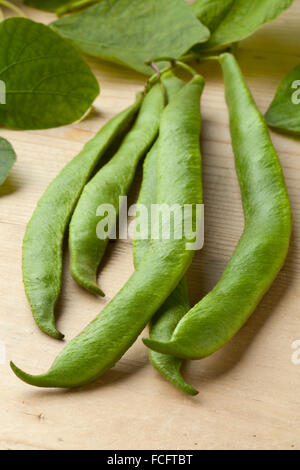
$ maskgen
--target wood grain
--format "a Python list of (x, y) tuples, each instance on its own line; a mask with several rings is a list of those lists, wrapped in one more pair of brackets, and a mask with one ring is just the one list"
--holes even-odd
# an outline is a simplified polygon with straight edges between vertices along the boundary
[[(184, 375), (200, 392), (196, 398), (186, 397), (161, 378), (149, 364), (147, 352), (139, 339), (116, 366), (95, 384), (75, 391), (53, 391), (34, 389), (19, 381), (9, 369), (8, 362), (11, 358), (28, 372), (41, 373), (47, 369), (63, 345), (40, 333), (33, 322), (23, 289), (21, 271), (21, 248), (25, 227), (41, 194), (62, 167), (69, 161), (109, 118), (132, 103), (135, 93), (143, 87), (144, 77), (132, 71), (103, 62), (88, 59), (103, 88), (92, 113), (82, 121), (71, 126), (44, 131), (19, 132), (1, 129), (1, 135), (12, 142), (18, 154), (18, 161), (6, 183), (0, 189), (0, 341), (6, 345), (6, 363), (0, 365), (0, 449), (300, 449), (300, 421), (299, 408), (300, 366), (292, 363), (292, 343), (300, 339), (299, 301), (300, 260), (300, 140), (271, 133), (283, 166), (294, 215), (294, 228), (292, 244), (285, 267), (251, 319), (237, 336), (223, 349), (206, 360), (190, 362), (184, 366)], [(199, 67), (207, 82), (203, 99), (203, 129), (201, 142), (204, 163), (205, 213), (205, 247), (197, 255), (188, 275), (191, 299), (194, 304), (212, 288), (219, 278), (234, 248), (243, 228), (243, 217), (231, 146), (221, 73), (216, 63)], [(265, 26), (250, 38), (241, 43), (238, 56), (241, 66), (260, 109), (265, 111), (281, 78), (300, 62), (299, 0), (295, 0), (293, 6), (274, 22)], [(78, 333), (103, 307), (121, 287), (133, 271), (131, 247), (129, 242), (111, 243), (100, 277), (101, 286), (107, 294), (106, 300), (98, 300), (78, 287), (70, 277), (66, 254), (63, 291), (58, 307), (58, 324), (68, 340)], [(48, 23), (54, 15), (24, 8), (31, 18)], [(139, 180), (138, 176), (133, 193), (137, 191)]]

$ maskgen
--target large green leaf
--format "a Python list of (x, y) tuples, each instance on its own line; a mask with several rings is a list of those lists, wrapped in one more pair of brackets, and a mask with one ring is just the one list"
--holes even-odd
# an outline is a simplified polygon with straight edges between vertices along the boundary
[(197, 0), (192, 6), (193, 11), (203, 24), (209, 28), (212, 34), (210, 40), (205, 44), (200, 48), (213, 49), (242, 40), (255, 32), (260, 27), (264, 24), (274, 19), (292, 4), (293, 0)]
[(6, 103), (2, 105), (0, 99), (0, 123), (14, 128), (25, 129), (50, 128), (68, 124), (79, 119), (89, 108), (99, 92), (98, 82), (87, 65), (73, 45), (47, 26), (22, 18), (10, 18), (0, 23), (0, 83), (6, 87)]
[(12, 167), (16, 161), (17, 158), (14, 150), (10, 143), (5, 139), (1, 137), (0, 138), (0, 186), (3, 184), (7, 177)]
[(179, 57), (197, 43), (205, 41), (209, 38), (209, 30), (198, 21), (184, 0), (104, 0), (82, 12), (61, 19), (53, 23), (53, 27), (67, 37), (73, 40), (82, 51), (88, 54), (128, 66), (143, 73), (152, 74), (151, 69), (143, 63), (158, 56), (166, 56)]
[(275, 96), (266, 114), (267, 123), (271, 126), (285, 132), (295, 133), (300, 135), (300, 65), (299, 65), (291, 71), (282, 81), (279, 86)]

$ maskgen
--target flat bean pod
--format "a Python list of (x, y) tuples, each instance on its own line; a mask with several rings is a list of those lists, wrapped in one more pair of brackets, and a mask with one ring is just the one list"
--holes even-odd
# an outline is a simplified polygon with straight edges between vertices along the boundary
[(85, 187), (80, 198), (71, 220), (69, 235), (69, 244), (71, 256), (71, 272), (74, 279), (87, 290), (97, 295), (104, 295), (98, 286), (96, 280), (98, 268), (106, 249), (109, 238), (109, 233), (103, 233), (103, 238), (98, 238), (97, 227), (101, 216), (96, 216), (98, 207), (102, 205), (114, 207), (116, 216), (119, 212), (119, 198), (127, 195), (136, 171), (137, 164), (146, 153), (157, 136), (161, 114), (165, 105), (164, 98), (160, 85), (156, 84), (146, 95), (135, 123), (130, 131), (124, 139), (118, 151), (110, 161), (92, 179)]
[[(115, 364), (136, 339), (145, 326), (182, 279), (193, 258), (193, 250), (186, 250), (186, 243), (195, 239), (190, 232), (180, 239), (164, 239), (152, 240), (146, 254), (131, 277), (115, 297), (87, 327), (63, 349), (47, 373), (39, 376), (35, 376), (25, 373), (12, 363), (11, 367), (19, 378), (30, 384), (42, 387), (74, 387), (88, 383), (96, 379)], [(199, 139), (201, 123), (200, 100), (204, 82), (198, 75), (182, 89), (165, 109), (161, 119), (158, 158), (157, 204), (177, 204), (182, 207), (186, 204), (198, 204), (202, 203), (201, 161)]]
[(35, 321), (41, 330), (55, 338), (60, 339), (64, 336), (58, 331), (55, 325), (54, 309), (61, 289), (62, 265), (62, 250), (64, 235), (72, 213), (83, 188), (103, 155), (113, 141), (132, 117), (138, 112), (143, 96), (139, 94), (134, 104), (113, 118), (100, 130), (98, 134), (85, 145), (83, 149), (58, 175), (49, 186), (41, 198), (27, 227), (23, 245), (23, 278), (26, 294), (30, 304)]
[(257, 108), (236, 61), (230, 53), (221, 55), (220, 60), (224, 75), (227, 105), (229, 110), (231, 135), (237, 173), (239, 181), (245, 218), (245, 226), (243, 234), (229, 263), (216, 287), (184, 316), (177, 326), (169, 342), (160, 342), (149, 339), (144, 340), (146, 345), (161, 353), (172, 354), (178, 357), (192, 359), (200, 359), (208, 356), (216, 351), (229, 341), (239, 330), (247, 320), (271, 285), (284, 263), (289, 247), (292, 223), (291, 208), (279, 160), (269, 136), (265, 121)]
[[(186, 276), (182, 280), (150, 321), (150, 338), (157, 340), (166, 341), (170, 339), (175, 328), (183, 316), (190, 308)], [(195, 395), (199, 392), (185, 382), (180, 372), (181, 360), (173, 356), (159, 353), (150, 350), (149, 356), (151, 362), (155, 369), (174, 385), (181, 390), (190, 395)], [(152, 205), (156, 203), (156, 183), (158, 142), (156, 142), (146, 157), (143, 168), (143, 177), (142, 184), (137, 203), (137, 208), (140, 205), (148, 210), (148, 215), (150, 215)], [(151, 217), (148, 217), (148, 239), (140, 238), (138, 229), (137, 228), (133, 244), (134, 261), (136, 268), (144, 256), (148, 248), (151, 235)], [(167, 92), (168, 102), (172, 100), (176, 94), (183, 85), (182, 81), (169, 74), (163, 82)]]

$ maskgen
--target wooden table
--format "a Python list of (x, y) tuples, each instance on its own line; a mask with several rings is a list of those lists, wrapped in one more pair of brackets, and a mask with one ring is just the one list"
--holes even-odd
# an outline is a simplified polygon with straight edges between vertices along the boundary
[[(27, 371), (35, 373), (45, 372), (64, 344), (42, 334), (34, 324), (24, 292), (21, 271), (21, 247), (25, 228), (38, 200), (50, 182), (106, 121), (133, 101), (135, 93), (143, 87), (144, 77), (127, 69), (91, 59), (90, 63), (101, 85), (102, 93), (95, 103), (95, 110), (80, 123), (58, 129), (24, 132), (1, 130), (1, 134), (12, 142), (18, 154), (18, 161), (6, 183), (0, 189), (0, 339), (6, 348), (6, 362), (0, 365), (0, 449), (23, 449), (300, 449), (300, 366), (292, 363), (292, 343), (300, 339), (300, 301), (299, 297), (300, 261), (300, 141), (272, 133), (272, 137), (281, 159), (293, 208), (294, 228), (292, 244), (285, 267), (251, 319), (238, 335), (223, 349), (206, 360), (190, 362), (184, 366), (184, 377), (200, 391), (196, 398), (187, 397), (167, 383), (149, 364), (147, 350), (139, 339), (116, 366), (95, 383), (85, 388), (72, 391), (36, 389), (21, 382), (10, 372), (9, 363), (10, 358)], [(203, 117), (202, 148), (204, 163), (205, 214), (205, 248), (197, 254), (189, 273), (190, 300), (195, 303), (216, 284), (243, 230), (243, 216), (238, 185), (234, 167), (221, 74), (217, 64), (208, 64), (200, 68), (207, 81), (203, 99)], [(295, 0), (293, 6), (279, 18), (240, 44), (239, 60), (260, 109), (265, 111), (281, 78), (300, 61), (300, 0)], [(58, 325), (69, 341), (90, 321), (117, 292), (134, 270), (130, 242), (112, 243), (100, 274), (101, 285), (107, 294), (105, 302), (95, 298), (78, 287), (68, 274), (68, 262), (66, 258), (63, 289), (58, 308)], [(48, 23), (55, 16), (25, 8), (29, 17)]]

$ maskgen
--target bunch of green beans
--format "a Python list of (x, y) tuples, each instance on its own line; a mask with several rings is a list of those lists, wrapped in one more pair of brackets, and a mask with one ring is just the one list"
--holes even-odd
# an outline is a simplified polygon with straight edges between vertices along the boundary
[(23, 278), (25, 289), (32, 311), (35, 320), (40, 329), (54, 338), (60, 339), (64, 336), (56, 329), (55, 323), (54, 310), (61, 288), (62, 266), (62, 251), (63, 241), (70, 218), (83, 189), (100, 160), (128, 122), (137, 113), (142, 101), (142, 95), (138, 94), (134, 105), (122, 112), (107, 123), (92, 140), (87, 143), (82, 150), (60, 173), (49, 186), (39, 202), (27, 227), (23, 245)]
[[(187, 248), (187, 243), (194, 241), (195, 233), (186, 233), (180, 238), (153, 237), (150, 224), (146, 240), (139, 239), (137, 229), (133, 243), (135, 271), (121, 290), (93, 321), (65, 347), (45, 374), (34, 376), (23, 371), (11, 362), (12, 371), (23, 381), (39, 387), (77, 387), (94, 381), (115, 364), (133, 343), (149, 321), (151, 336), (143, 341), (150, 349), (150, 359), (155, 368), (175, 386), (191, 396), (198, 392), (185, 382), (180, 373), (181, 359), (201, 359), (215, 352), (230, 340), (245, 323), (269, 288), (284, 263), (290, 242), (292, 218), (290, 205), (279, 160), (269, 136), (265, 122), (257, 108), (233, 54), (225, 53), (218, 58), (224, 74), (226, 98), (230, 119), (230, 129), (245, 218), (244, 232), (219, 282), (211, 292), (190, 309), (185, 273), (193, 260), (193, 251)], [(96, 209), (100, 204), (109, 203), (117, 210), (119, 197), (128, 193), (139, 160), (147, 154), (144, 164), (143, 180), (138, 202), (149, 209), (152, 204), (178, 205), (182, 210), (187, 205), (196, 206), (203, 203), (201, 158), (199, 141), (201, 125), (200, 100), (204, 84), (203, 78), (197, 74), (186, 84), (169, 72), (163, 74), (159, 83), (153, 79), (144, 99), (140, 94), (134, 105), (110, 121), (52, 183), (40, 201), (26, 232), (23, 255), (24, 284), (36, 322), (43, 331), (57, 338), (61, 337), (55, 326), (53, 310), (60, 290), (62, 246), (63, 238), (71, 216), (69, 242), (71, 254), (71, 272), (76, 281), (92, 293), (103, 295), (96, 282), (97, 270), (109, 239), (99, 240), (96, 235)], [(111, 160), (89, 180), (100, 158), (125, 125), (138, 112), (137, 118)]]

